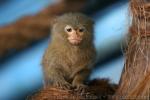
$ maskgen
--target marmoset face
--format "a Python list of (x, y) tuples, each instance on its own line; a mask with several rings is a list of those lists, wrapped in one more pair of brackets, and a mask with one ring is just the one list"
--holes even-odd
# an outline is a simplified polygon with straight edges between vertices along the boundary
[(80, 45), (82, 43), (93, 39), (93, 21), (88, 17), (82, 14), (78, 13), (68, 13), (70, 14), (66, 14), (56, 19), (56, 23), (54, 29), (56, 34), (60, 35), (63, 39), (64, 40), (65, 40), (71, 44), (74, 45)]
[(66, 25), (64, 29), (64, 30), (68, 36), (68, 38), (67, 38), (70, 43), (74, 45), (78, 45), (82, 42), (83, 38), (84, 35), (86, 31), (85, 27), (82, 26), (74, 27), (70, 25)]

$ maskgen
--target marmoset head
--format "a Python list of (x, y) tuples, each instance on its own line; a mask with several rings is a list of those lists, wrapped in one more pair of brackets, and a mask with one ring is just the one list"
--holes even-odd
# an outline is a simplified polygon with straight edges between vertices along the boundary
[(85, 43), (93, 40), (93, 26), (94, 22), (88, 17), (83, 14), (79, 13), (67, 13), (69, 14), (65, 14), (57, 18), (56, 19), (53, 25), (52, 29), (52, 33), (55, 37), (56, 39), (56, 37), (60, 39), (62, 39), (67, 42), (73, 45), (80, 45), (81, 43)]

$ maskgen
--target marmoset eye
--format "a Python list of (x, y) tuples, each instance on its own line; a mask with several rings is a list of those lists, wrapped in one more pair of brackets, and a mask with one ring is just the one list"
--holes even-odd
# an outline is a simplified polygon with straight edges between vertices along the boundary
[(67, 30), (67, 32), (72, 32), (72, 30), (73, 29), (69, 28), (65, 30)]
[(71, 33), (73, 30), (73, 28), (69, 25), (68, 24), (65, 28), (65, 30), (67, 33)]
[(79, 32), (84, 32), (84, 30), (85, 29), (81, 28), (80, 27)]

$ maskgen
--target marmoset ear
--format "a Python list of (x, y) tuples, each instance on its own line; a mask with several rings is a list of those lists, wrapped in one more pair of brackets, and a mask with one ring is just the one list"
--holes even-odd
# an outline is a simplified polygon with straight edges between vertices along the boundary
[(56, 24), (58, 20), (58, 16), (54, 16), (54, 17), (50, 22), (50, 27), (51, 27), (55, 24)]

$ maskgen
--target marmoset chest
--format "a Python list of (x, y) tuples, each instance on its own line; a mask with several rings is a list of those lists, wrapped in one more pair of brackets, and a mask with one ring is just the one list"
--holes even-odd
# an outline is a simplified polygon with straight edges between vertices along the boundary
[(73, 71), (82, 67), (84, 68), (85, 67), (89, 67), (87, 66), (91, 63), (92, 59), (93, 61), (92, 54), (87, 53), (91, 51), (86, 52), (88, 51), (84, 50), (83, 51), (81, 50), (75, 50), (77, 51), (69, 50), (71, 51), (68, 50), (67, 52), (60, 55), (63, 59), (63, 63), (65, 63), (65, 66), (62, 66), (68, 71)]

